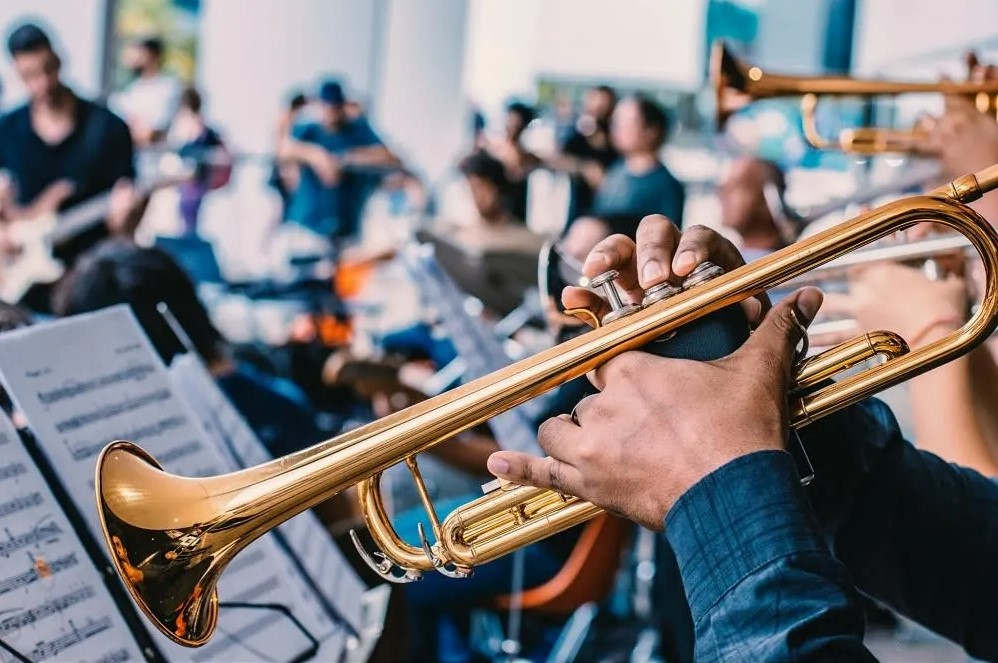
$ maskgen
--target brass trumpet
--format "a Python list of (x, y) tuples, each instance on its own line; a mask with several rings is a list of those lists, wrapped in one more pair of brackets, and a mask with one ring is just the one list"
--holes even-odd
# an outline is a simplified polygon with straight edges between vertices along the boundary
[(854, 78), (845, 76), (797, 76), (765, 72), (760, 67), (747, 64), (734, 56), (724, 43), (719, 41), (713, 45), (710, 65), (711, 79), (717, 103), (717, 128), (721, 129), (731, 115), (752, 102), (761, 99), (802, 96), (801, 107), (805, 137), (817, 149), (837, 149), (863, 155), (891, 153), (923, 153), (927, 151), (925, 141), (931, 120), (927, 118), (916, 123), (911, 129), (857, 128), (843, 130), (835, 140), (828, 140), (817, 129), (816, 110), (819, 98), (823, 96), (852, 96), (856, 97), (893, 96), (910, 93), (932, 93), (973, 96), (977, 111), (998, 116), (998, 82), (917, 82)]
[[(634, 306), (618, 319), (494, 373), (312, 447), (262, 465), (217, 477), (189, 478), (167, 474), (147, 452), (127, 441), (112, 442), (99, 456), (95, 477), (97, 506), (111, 560), (133, 599), (156, 628), (181, 645), (200, 646), (211, 637), (218, 619), (217, 579), (240, 550), (279, 524), (351, 486), (358, 485), (372, 536), (382, 549), (379, 561), (364, 556), (378, 572), (408, 581), (433, 568), (454, 575), (467, 575), (474, 567), (600, 514), (600, 508), (574, 497), (529, 487), (500, 488), (456, 510), (442, 521), (430, 510), (435, 543), (424, 540), (422, 548), (405, 543), (393, 530), (376, 488), (379, 473), (402, 460), (412, 468), (426, 503), (430, 505), (413, 456), (457, 434), (558, 385), (581, 376), (624, 351), (635, 350), (699, 318), (784, 283), (842, 255), (917, 222), (932, 220), (963, 233), (981, 255), (987, 286), (981, 307), (962, 329), (911, 353), (901, 338), (888, 332), (865, 335), (812, 358), (798, 367), (790, 408), (791, 424), (799, 427), (957, 357), (983, 341), (998, 324), (998, 233), (966, 204), (998, 186), (998, 165), (964, 177), (926, 195), (895, 201), (750, 264), (642, 308)], [(889, 356), (886, 362), (828, 385), (817, 383), (877, 353)]]

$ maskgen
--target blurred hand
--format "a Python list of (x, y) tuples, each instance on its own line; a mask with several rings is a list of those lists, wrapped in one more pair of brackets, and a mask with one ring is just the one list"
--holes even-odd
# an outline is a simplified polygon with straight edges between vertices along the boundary
[(138, 194), (132, 182), (126, 179), (119, 179), (111, 190), (109, 201), (109, 209), (106, 220), (107, 225), (112, 234), (119, 235), (129, 235), (134, 228), (132, 221), (133, 214), (138, 205)]
[(320, 181), (326, 186), (334, 186), (339, 182), (342, 174), (342, 164), (340, 160), (330, 152), (316, 145), (310, 154), (309, 164), (315, 172)]
[(578, 403), (575, 421), (568, 414), (546, 421), (539, 430), (539, 443), (551, 457), (539, 458), (516, 452), (501, 451), (490, 456), (487, 468), (497, 476), (517, 483), (549, 488), (585, 499), (647, 527), (661, 530), (666, 513), (689, 488), (731, 460), (758, 451), (783, 449), (788, 434), (787, 394), (795, 348), (804, 330), (821, 305), (821, 292), (809, 287), (788, 297), (769, 313), (748, 341), (736, 352), (718, 361), (700, 362), (663, 358), (640, 352), (626, 352), (595, 370), (592, 380), (601, 392)]
[[(650, 215), (641, 220), (636, 233), (637, 243), (624, 235), (612, 235), (595, 246), (584, 263), (584, 273), (590, 278), (612, 269), (621, 273), (617, 283), (624, 291), (624, 296), (633, 303), (639, 303), (648, 288), (666, 281), (678, 284), (700, 264), (709, 261), (729, 271), (744, 265), (745, 261), (732, 243), (714, 231), (702, 226), (692, 226), (681, 232), (669, 219), (661, 215)], [(599, 318), (609, 311), (609, 304), (593, 291), (584, 288), (568, 287), (563, 293), (564, 308), (587, 308), (595, 312)], [(770, 306), (769, 298), (765, 294), (743, 301), (742, 305), (751, 325), (756, 326)]]
[[(961, 96), (946, 96), (944, 114), (934, 121), (928, 122), (930, 151), (938, 157), (945, 178), (951, 179), (980, 170), (998, 162), (998, 125), (995, 121), (994, 113), (983, 113), (978, 110), (972, 97)], [(985, 82), (998, 80), (998, 68), (980, 63), (972, 52), (967, 59), (969, 72), (968, 81)]]
[(56, 213), (64, 202), (72, 195), (75, 189), (74, 183), (65, 179), (61, 179), (54, 182), (45, 188), (36, 198), (31, 206), (32, 216), (42, 216)]
[(947, 332), (962, 325), (968, 314), (968, 297), (965, 283), (962, 279), (951, 277), (937, 281), (930, 280), (918, 269), (894, 263), (877, 263), (857, 272), (850, 281), (850, 294), (829, 293), (825, 298), (823, 313), (842, 315), (856, 320), (862, 331), (886, 330), (900, 334), (913, 349), (933, 340), (933, 332)]

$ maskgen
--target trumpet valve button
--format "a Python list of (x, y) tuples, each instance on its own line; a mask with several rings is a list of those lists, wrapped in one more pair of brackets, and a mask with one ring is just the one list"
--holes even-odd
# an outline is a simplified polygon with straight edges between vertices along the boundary
[(692, 271), (685, 279), (683, 283), (683, 288), (689, 288), (697, 286), (708, 281), (724, 274), (723, 268), (708, 261), (705, 261)]
[(682, 286), (677, 286), (667, 282), (653, 286), (646, 290), (642, 302), (642, 307), (646, 307), (657, 302), (664, 300), (682, 292)]
[(636, 304), (624, 304), (615, 286), (615, 281), (619, 276), (619, 272), (615, 270), (609, 270), (594, 277), (590, 282), (589, 287), (594, 290), (601, 290), (612, 310), (602, 317), (601, 323), (606, 324), (636, 312), (640, 310), (641, 306)]

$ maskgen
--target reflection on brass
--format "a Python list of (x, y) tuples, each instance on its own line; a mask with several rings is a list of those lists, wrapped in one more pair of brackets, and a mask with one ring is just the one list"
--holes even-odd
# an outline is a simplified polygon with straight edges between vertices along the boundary
[[(404, 583), (418, 579), (423, 571), (438, 570), (452, 576), (466, 576), (474, 567), (594, 517), (601, 509), (577, 498), (528, 486), (494, 491), (456, 510), (441, 521), (431, 518), (435, 542), (430, 543), (421, 530), (422, 548), (406, 543), (391, 527), (377, 484), (381, 472), (542, 393), (582, 375), (623, 352), (639, 348), (700, 317), (783, 284), (838, 257), (919, 222), (931, 219), (963, 234), (981, 255), (985, 286), (981, 307), (962, 328), (916, 351), (904, 352), (903, 341), (887, 333), (867, 336), (801, 364), (790, 400), (790, 421), (797, 428), (968, 352), (992, 333), (998, 320), (998, 234), (985, 219), (965, 205), (998, 186), (998, 165), (924, 195), (889, 203), (794, 245), (497, 371), (315, 446), (265, 464), (221, 476), (189, 479), (164, 472), (152, 457), (133, 443), (116, 441), (101, 452), (96, 471), (97, 506), (112, 561), (134, 600), (157, 628), (177, 642), (191, 647), (206, 643), (215, 629), (218, 613), (217, 580), (228, 564), (247, 545), (287, 520), (353, 485), (357, 487), (371, 534), (381, 551), (363, 556), (382, 575)], [(831, 383), (827, 379), (873, 353), (888, 356), (886, 362)]]
[(835, 139), (826, 139), (819, 133), (816, 121), (816, 108), (819, 98), (825, 96), (848, 97), (868, 97), (893, 96), (910, 93), (934, 93), (972, 97), (978, 111), (998, 117), (998, 82), (956, 82), (943, 80), (935, 82), (917, 82), (854, 78), (846, 76), (800, 76), (772, 73), (739, 60), (721, 41), (714, 43), (711, 55), (710, 76), (716, 99), (716, 117), (718, 129), (722, 128), (729, 117), (756, 100), (785, 97), (800, 97), (805, 138), (817, 149), (837, 149), (862, 155), (870, 155), (890, 153), (923, 154), (931, 150), (926, 140), (932, 119), (923, 118), (910, 129), (872, 128), (856, 128), (843, 130)]

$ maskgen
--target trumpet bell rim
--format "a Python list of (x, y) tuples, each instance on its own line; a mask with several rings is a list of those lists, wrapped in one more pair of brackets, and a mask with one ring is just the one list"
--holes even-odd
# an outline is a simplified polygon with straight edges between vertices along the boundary
[(212, 586), (208, 600), (201, 604), (202, 609), (198, 611), (199, 619), (183, 619), (191, 607), (184, 605), (161, 611), (153, 610), (145, 583), (145, 574), (141, 568), (144, 563), (132, 564), (128, 554), (129, 546), (112, 532), (120, 529), (115, 525), (119, 520), (105, 499), (104, 489), (108, 487), (105, 477), (106, 471), (112, 463), (125, 459), (138, 460), (157, 470), (163, 470), (159, 462), (142, 448), (129, 441), (119, 440), (105, 446), (98, 458), (95, 471), (95, 493), (97, 510), (105, 545), (118, 576), (135, 604), (157, 629), (175, 643), (188, 647), (198, 647), (207, 643), (216, 629), (219, 609), (217, 589)]

